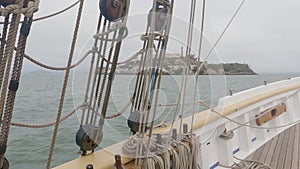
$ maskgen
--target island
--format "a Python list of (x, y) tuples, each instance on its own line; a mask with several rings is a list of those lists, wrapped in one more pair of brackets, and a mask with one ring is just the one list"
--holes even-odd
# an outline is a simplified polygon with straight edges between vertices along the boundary
[[(189, 59), (190, 65), (189, 70), (189, 74), (195, 74), (197, 71), (199, 75), (253, 75), (257, 75), (257, 73), (251, 69), (249, 65), (244, 63), (245, 64), (239, 63), (217, 63), (219, 64), (209, 63), (205, 62), (199, 72), (199, 67), (203, 62), (197, 60), (194, 56), (190, 56), (190, 59), (186, 57), (181, 57), (180, 54), (167, 54), (164, 61), (163, 68), (163, 73), (165, 74), (176, 75), (180, 75), (184, 74), (184, 68), (189, 64), (187, 64)], [(136, 59), (134, 59), (125, 63), (118, 65), (116, 70), (116, 74), (137, 74), (139, 70), (140, 60)]]

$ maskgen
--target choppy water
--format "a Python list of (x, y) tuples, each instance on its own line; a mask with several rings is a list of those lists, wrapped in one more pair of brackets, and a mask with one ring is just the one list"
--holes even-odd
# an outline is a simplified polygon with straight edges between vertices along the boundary
[[(36, 124), (41, 123), (50, 122), (55, 120), (59, 102), (63, 76), (61, 73), (37, 72), (23, 74), (19, 90), (17, 94), (17, 98), (13, 116), (13, 122), (32, 123)], [(10, 169), (36, 169), (45, 168), (52, 136), (53, 127), (40, 129), (31, 129), (12, 127), (10, 133), (8, 147), (6, 156), (10, 162)], [(236, 92), (264, 84), (264, 81), (271, 82), (298, 76), (294, 74), (270, 75), (236, 76), (201, 76), (199, 86), (199, 99), (204, 100), (212, 105), (216, 105), (218, 99), (228, 93), (228, 89), (232, 89)], [(61, 123), (56, 145), (52, 166), (58, 165), (62, 163), (78, 157), (77, 153), (79, 149), (75, 144), (75, 137), (79, 124), (78, 116), (74, 115), (67, 120)], [(133, 76), (118, 75), (115, 79), (113, 89), (112, 96), (108, 113), (113, 114), (125, 106), (132, 92), (134, 84), (134, 80)], [(125, 112), (125, 115), (116, 119), (107, 121), (105, 126), (104, 139), (101, 145), (104, 147), (115, 143), (128, 137), (129, 131), (127, 127), (126, 118), (129, 114)], [(85, 87), (84, 74), (76, 73), (69, 84), (64, 107), (64, 114), (70, 111), (77, 105), (83, 101), (83, 95)], [(162, 81), (160, 103), (174, 103), (178, 95), (180, 86), (181, 76), (164, 76)], [(187, 89), (188, 89), (186, 99), (188, 103), (193, 102), (193, 96), (194, 90), (193, 85), (194, 81), (192, 77), (189, 77)], [(158, 115), (166, 113), (169, 108), (159, 108)], [(201, 110), (205, 109), (200, 107)]]

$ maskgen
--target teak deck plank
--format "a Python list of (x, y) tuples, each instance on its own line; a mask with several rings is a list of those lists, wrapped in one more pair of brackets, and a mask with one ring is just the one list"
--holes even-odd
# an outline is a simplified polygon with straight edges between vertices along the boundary
[(279, 161), (277, 161), (279, 157), (281, 148), (283, 141), (284, 137), (284, 133), (281, 133), (279, 136), (279, 137), (276, 147), (275, 146), (273, 157), (272, 155), (271, 166), (272, 168), (276, 168), (277, 166), (277, 162)]
[(253, 157), (253, 160), (258, 161), (260, 157), (264, 147), (266, 146), (264, 145), (256, 151)]
[(259, 161), (264, 163), (266, 165), (271, 167), (275, 169), (299, 169), (300, 167), (300, 147), (299, 143), (300, 139), (300, 124), (297, 124), (284, 131), (277, 136), (272, 139), (247, 157), (246, 159), (251, 160)]
[(270, 154), (273, 154), (276, 147), (277, 143), (279, 139), (279, 137), (276, 137), (271, 140), (271, 145), (269, 150), (267, 154), (269, 155), (266, 156), (265, 163), (266, 165), (270, 166), (272, 161), (272, 157), (274, 157)]
[(291, 166), (293, 158), (293, 152), (295, 133), (295, 126), (293, 126), (290, 130), (289, 136), (289, 140), (288, 143), (286, 156), (284, 162), (284, 168), (291, 168)]
[(295, 127), (295, 136), (294, 140), (293, 155), (293, 160), (291, 169), (299, 169), (300, 167), (300, 159), (299, 161), (300, 155), (300, 148), (299, 144), (300, 138), (299, 140), (300, 134), (300, 125), (299, 125)]
[(287, 149), (289, 138), (290, 129), (285, 131), (284, 132), (284, 136), (283, 143), (281, 147), (279, 158), (278, 157), (277, 169), (284, 169), (284, 165), (285, 159), (287, 153)]
[(262, 162), (266, 162), (265, 161), (268, 155), (269, 150), (271, 146), (271, 143), (267, 144), (265, 144), (265, 145), (259, 159), (258, 160), (258, 161)]

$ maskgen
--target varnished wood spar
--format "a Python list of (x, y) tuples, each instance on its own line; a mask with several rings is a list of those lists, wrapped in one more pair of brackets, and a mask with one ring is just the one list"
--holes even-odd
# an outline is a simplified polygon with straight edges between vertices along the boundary
[(256, 115), (256, 117), (260, 116), (261, 114), (262, 116), (256, 119), (256, 124), (259, 126), (263, 125), (262, 124), (267, 122), (279, 116), (285, 112), (286, 112), (286, 104), (284, 103), (281, 104), (275, 107), (269, 109), (263, 112), (259, 115)]
[(300, 167), (299, 162), (300, 164), (300, 152), (299, 148), (300, 134), (299, 135), (300, 129), (300, 124), (291, 127), (280, 134), (262, 146), (246, 158), (248, 160), (254, 160), (262, 162), (266, 165), (270, 166), (275, 169), (299, 169)]

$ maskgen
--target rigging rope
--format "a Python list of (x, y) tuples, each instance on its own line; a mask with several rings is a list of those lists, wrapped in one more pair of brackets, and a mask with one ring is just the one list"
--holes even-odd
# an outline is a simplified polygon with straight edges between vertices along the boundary
[[(95, 41), (94, 42), (93, 50), (98, 52), (93, 54), (89, 69), (87, 84), (84, 101), (86, 103), (89, 105), (88, 109), (82, 111), (82, 115), (80, 123), (80, 130), (86, 126), (90, 126), (90, 131), (86, 132), (86, 135), (91, 139), (95, 141), (99, 140), (102, 134), (102, 129), (105, 119), (109, 119), (117, 117), (121, 115), (126, 111), (130, 104), (129, 102), (122, 111), (117, 114), (110, 116), (106, 116), (113, 81), (119, 57), (121, 46), (123, 39), (127, 37), (128, 33), (128, 30), (126, 26), (130, 2), (129, 0), (125, 0), (121, 1), (117, 1), (121, 4), (114, 8), (119, 11), (118, 16), (114, 21), (110, 21), (108, 17), (109, 13), (106, 13), (104, 9), (101, 6), (112, 2), (100, 1), (100, 13), (98, 21), (97, 30), (96, 34), (93, 37)], [(77, 143), (80, 147), (82, 151), (82, 155), (85, 155), (85, 152), (94, 150), (91, 148), (86, 148)], [(100, 144), (100, 141), (95, 144), (97, 145)], [(100, 28), (103, 30), (100, 33)]]
[[(0, 54), (0, 65), (1, 65), (4, 52), (6, 41), (8, 28), (9, 22), (9, 16), (6, 16), (5, 18), (2, 34), (1, 39)], [(0, 87), (1, 89), (1, 85)]]
[[(70, 69), (67, 69), (65, 73), (65, 77), (64, 79), (63, 86), (61, 94), (61, 97), (58, 110), (56, 122), (54, 130), (51, 144), (50, 148), (49, 155), (47, 162), (46, 168), (49, 169), (50, 169), (51, 165), (52, 158), (56, 141), (57, 133), (58, 133), (59, 121), (60, 121), (63, 107), (65, 95), (69, 77), (70, 71)], [(77, 16), (76, 23), (73, 35), (73, 38), (70, 51), (69, 56), (67, 67), (70, 67), (72, 63), (74, 53), (77, 40), (78, 33), (80, 25), (81, 18), (83, 9), (84, 0), (81, 0), (80, 3)]]
[(104, 117), (106, 118), (104, 119), (112, 119), (120, 116), (125, 113), (128, 108), (129, 108), (133, 101), (132, 98), (125, 106), (121, 111), (114, 115)]
[[(4, 83), (3, 80), (5, 72), (5, 69), (7, 64), (8, 56), (7, 51), (5, 51), (5, 53), (1, 54), (4, 56), (2, 57), (1, 58), (0, 75), (1, 98), (0, 111), (1, 118), (2, 118), (3, 112), (4, 101), (6, 93), (6, 89), (5, 92), (3, 88)], [(10, 40), (8, 36), (7, 39), (8, 37), (7, 41), (3, 44), (5, 48), (5, 50), (8, 50), (7, 48), (8, 48), (9, 43), (11, 44), (12, 42), (9, 41), (13, 40), (11, 38)], [(10, 33), (12, 30), (12, 28), (10, 28), (9, 31)], [(8, 17), (10, 16), (7, 16), (8, 20), (9, 19)], [(13, 41), (14, 44), (16, 40), (14, 40), (14, 43)], [(3, 51), (1, 52), (4, 52), (4, 49)], [(0, 123), (2, 123), (1, 120)], [(14, 17), (13, 19), (15, 19)], [(18, 29), (17, 27), (16, 29)], [(7, 30), (7, 27), (6, 28)]]
[(24, 53), (24, 58), (28, 59), (28, 60), (37, 65), (41, 67), (49, 70), (62, 71), (63, 71), (67, 70), (72, 69), (79, 65), (91, 54), (97, 53), (97, 51), (89, 50), (91, 51), (89, 51), (81, 58), (75, 63), (69, 66), (65, 67), (56, 67), (47, 65), (36, 60), (30, 56), (25, 54)]
[[(79, 0), (69, 6), (59, 11), (52, 14), (51, 14), (37, 18), (33, 19), (33, 22), (42, 20), (50, 18), (56, 16), (69, 10), (70, 9), (71, 9), (75, 6), (81, 1)], [(0, 24), (5, 24), (5, 22), (0, 22)], [(23, 21), (19, 22), (19, 23), (23, 23), (21, 22)]]
[[(25, 49), (27, 39), (30, 29), (32, 22), (32, 15), (34, 11), (33, 8), (31, 13), (30, 18), (26, 17), (24, 18), (24, 22), (21, 28), (21, 32), (19, 36), (18, 45), (15, 59), (8, 93), (7, 93), (8, 81), (10, 75), (10, 70), (12, 63), (14, 49), (14, 45), (16, 41), (19, 24), (18, 24), (21, 18), (21, 11), (16, 11), (12, 18), (12, 23), (10, 24), (10, 28), (8, 36), (8, 40), (5, 49), (4, 59), (5, 64), (0, 64), (6, 66), (5, 74), (3, 83), (2, 80), (3, 76), (1, 78), (2, 85), (1, 98), (0, 112), (3, 112), (5, 102), (6, 103), (5, 108), (2, 124), (1, 134), (0, 141), (1, 150), (0, 155), (0, 169), (3, 165), (4, 156), (6, 149), (11, 122), (14, 105), (16, 93), (18, 89), (19, 82), (23, 63), (23, 56)], [(17, 0), (16, 3), (19, 9), (22, 5), (23, 7), (24, 0)], [(4, 74), (3, 69), (1, 69), (1, 75)], [(38, 5), (38, 0), (36, 1), (33, 3)], [(7, 94), (7, 99), (5, 101), (6, 92)]]
[[(24, 58), (28, 59), (31, 62), (41, 67), (49, 70), (62, 71), (69, 69), (72, 69), (80, 65), (90, 54), (94, 54), (98, 53), (100, 58), (102, 59), (107, 63), (112, 64), (111, 62), (107, 60), (104, 56), (100, 55), (98, 51), (93, 49), (89, 51), (81, 58), (75, 63), (73, 64), (69, 67), (58, 67), (47, 65), (41, 62), (26, 54), (24, 54)], [(144, 54), (145, 50), (141, 50), (128, 59), (121, 62), (118, 62), (117, 65), (125, 64), (126, 63), (138, 57), (138, 55)]]
[[(206, 63), (208, 59), (211, 55), (214, 50), (222, 38), (225, 33), (228, 29), (231, 24), (241, 9), (244, 4), (246, 0), (243, 0), (237, 9), (232, 17), (229, 21), (215, 43), (212, 48), (202, 62), (202, 64), (200, 65), (195, 73), (196, 79), (196, 85), (198, 85), (198, 76), (205, 63)], [(203, 16), (201, 29), (201, 34), (203, 34), (203, 32), (202, 32), (204, 28), (202, 28), (203, 25), (204, 27), (204, 23), (205, 5), (205, 0), (203, 0), (203, 12), (202, 16)], [(200, 39), (199, 54), (199, 58), (200, 56), (202, 47), (202, 39)], [(193, 110), (193, 112), (192, 121), (194, 121), (194, 117), (195, 115)], [(197, 91), (197, 86), (195, 86), (195, 91)], [(193, 122), (191, 123), (192, 127), (193, 127)], [(201, 35), (201, 38), (203, 38), (203, 35)], [(202, 103), (206, 104), (203, 102), (202, 102)], [(195, 98), (194, 99), (195, 101)]]
[[(173, 128), (174, 128), (174, 124), (179, 110), (179, 106), (181, 101), (181, 97), (183, 93), (183, 86), (184, 82), (184, 78), (182, 75), (181, 82), (180, 91), (178, 96), (177, 99), (177, 103), (173, 118), (171, 124), (171, 126), (169, 132), (169, 137), (171, 137)], [(182, 49), (181, 57), (183, 57), (183, 51)]]
[[(190, 130), (190, 136), (192, 137), (194, 121), (195, 119), (195, 115), (196, 103), (195, 103), (198, 96), (198, 75), (196, 75), (194, 90), (194, 94), (192, 114), (192, 118)], [(204, 25), (204, 21), (205, 15), (204, 17), (205, 11), (205, 0), (203, 0), (202, 19), (201, 24), (202, 22), (201, 27), (200, 39), (199, 48), (198, 61), (200, 61), (200, 56), (202, 47), (203, 35)], [(198, 155), (198, 151), (197, 153), (193, 148), (192, 150), (193, 158)], [(199, 165), (192, 162), (193, 168), (195, 168)], [(182, 121), (183, 119), (182, 117), (181, 119), (181, 123), (180, 125), (182, 125)], [(181, 126), (180, 127), (180, 133), (181, 131)], [(182, 116), (183, 118), (183, 113), (182, 112)], [(193, 159), (196, 160), (197, 162), (197, 159)], [(190, 60), (190, 55), (189, 58)], [(188, 67), (189, 69), (189, 64)], [(187, 77), (187, 74), (186, 75)]]
[[(238, 126), (232, 129), (227, 131), (226, 133), (229, 133), (238, 129), (242, 127), (247, 127), (252, 128), (265, 130), (272, 129), (284, 128), (285, 127), (291, 126), (300, 122), (300, 120), (286, 124), (278, 126), (268, 127), (261, 127), (249, 125), (246, 124), (248, 124), (265, 115), (264, 114), (264, 113), (254, 117), (254, 119), (244, 123), (241, 123), (232, 119), (229, 118), (221, 113), (217, 111), (213, 108), (207, 104), (203, 101), (200, 100), (200, 101), (195, 102), (202, 105), (206, 108), (208, 108), (211, 112), (215, 113), (219, 116), (228, 120), (236, 124), (238, 124)], [(276, 104), (278, 105), (282, 104), (290, 98), (294, 96), (300, 92), (300, 89), (299, 89), (294, 92), (294, 93), (283, 99), (278, 103)], [(213, 137), (213, 134), (211, 134), (208, 138), (204, 140), (201, 144), (203, 144), (212, 137)], [(168, 123), (171, 124), (171, 128), (173, 128), (173, 123), (174, 125), (175, 120), (173, 119), (172, 123)], [(170, 129), (169, 136), (170, 138), (171, 136), (171, 131)], [(156, 127), (159, 127), (164, 124), (161, 124)]]
[(33, 19), (33, 22), (42, 20), (50, 18), (58, 15), (67, 11), (71, 9), (75, 6), (81, 2), (81, 0), (79, 0), (69, 6), (59, 11), (52, 14), (51, 14), (41, 17)]
[[(296, 95), (300, 92), (300, 89), (297, 90), (292, 94), (287, 97), (286, 97), (283, 99), (278, 103), (276, 104), (279, 105), (280, 105), (287, 101), (288, 99)], [(244, 123), (244, 124), (248, 124), (256, 120), (257, 119), (258, 119), (264, 115), (265, 115), (265, 114), (267, 111), (266, 112), (259, 115), (254, 118), (254, 119)], [(240, 128), (241, 127), (243, 126), (239, 126), (235, 128), (234, 128), (227, 132), (229, 132), (234, 131)], [(282, 126), (285, 127), (287, 126)]]
[[(138, 131), (133, 131), (139, 133), (139, 138), (144, 138), (147, 124), (150, 117), (150, 111), (153, 111), (152, 120), (150, 123), (149, 139), (149, 143), (146, 147), (145, 153), (143, 148), (139, 145), (136, 155), (137, 159), (135, 165), (136, 167), (140, 168), (143, 162), (144, 165), (148, 164), (148, 158), (143, 161), (137, 157), (139, 157), (144, 154), (146, 157), (149, 151), (150, 142), (154, 125), (154, 120), (156, 115), (156, 111), (160, 85), (161, 81), (162, 72), (162, 68), (165, 56), (165, 52), (167, 47), (172, 15), (174, 1), (159, 1), (153, 0), (152, 8), (148, 16), (148, 25), (146, 31), (146, 35), (143, 36), (142, 41), (144, 41), (143, 50), (146, 51), (142, 55), (133, 96), (134, 101), (132, 105), (131, 112), (139, 112), (140, 116), (138, 124), (146, 124), (144, 125), (138, 125)], [(165, 19), (162, 24), (160, 28), (157, 28), (157, 15), (164, 15)], [(163, 14), (159, 8), (160, 6), (164, 10)], [(154, 105), (154, 109), (150, 108)], [(157, 47), (155, 47), (157, 42)], [(149, 159), (150, 161), (154, 159)]]
[[(104, 64), (104, 60), (101, 61), (101, 66), (99, 72), (98, 80), (95, 93), (95, 98), (93, 104), (94, 109), (96, 106), (96, 112), (98, 112), (101, 105), (102, 97), (104, 92), (105, 92), (103, 104), (102, 108), (101, 117), (106, 118), (106, 114), (107, 112), (106, 110), (108, 105), (108, 101), (110, 96), (111, 86), (114, 76), (115, 69), (114, 71), (113, 67), (115, 66), (119, 56), (119, 51), (121, 47), (121, 40), (115, 45), (118, 29), (113, 34), (113, 39), (116, 39), (111, 44), (112, 46), (109, 51), (108, 58), (107, 60), (109, 61), (113, 58), (113, 63), (111, 66), (110, 74), (108, 74), (109, 69), (109, 62), (105, 65)], [(97, 116), (95, 116), (93, 112), (91, 118), (92, 127), (91, 134), (93, 136), (95, 129), (97, 120)], [(102, 72), (103, 66), (105, 66), (104, 74), (103, 73), (101, 88), (98, 87), (100, 87), (100, 83)], [(122, 35), (121, 30), (120, 29), (118, 36), (119, 39)], [(113, 50), (115, 47), (115, 52), (113, 56)], [(107, 44), (108, 40), (104, 42)], [(108, 35), (106, 39), (108, 39)], [(106, 85), (106, 81), (107, 79), (107, 83)], [(99, 89), (100, 89), (100, 93), (99, 93)], [(98, 96), (98, 92), (99, 94), (99, 98)], [(97, 96), (98, 98), (98, 100), (97, 101)], [(92, 103), (92, 99), (91, 102), (89, 103)], [(106, 51), (107, 50), (103, 51), (106, 52)], [(109, 77), (106, 76), (108, 75)]]
[[(182, 95), (182, 102), (181, 113), (181, 117), (185, 116), (184, 115), (185, 100), (186, 96), (187, 84), (187, 79), (189, 72), (189, 70), (191, 62), (191, 52), (193, 37), (193, 29), (195, 17), (196, 2), (195, 0), (191, 0), (190, 15), (189, 22), (189, 26), (187, 42), (185, 60), (187, 56), (187, 64), (185, 67), (184, 81)], [(182, 132), (182, 123), (183, 118), (181, 118), (180, 121), (179, 133), (181, 134)], [(195, 94), (196, 96), (196, 93)]]
[(16, 14), (20, 12), (22, 13), (28, 18), (32, 17), (33, 13), (38, 11), (38, 9), (40, 1), (39, 0), (35, 0), (33, 1), (29, 1), (28, 4), (25, 5), (28, 7), (22, 8), (17, 4), (12, 4), (5, 6), (7, 7), (1, 8), (0, 9), (0, 15), (5, 17), (12, 13)]
[[(98, 56), (97, 59), (97, 61), (95, 67), (95, 72), (98, 69), (99, 74), (95, 73), (94, 74), (92, 85), (92, 88), (90, 92), (89, 103), (89, 105), (92, 105), (91, 107), (91, 108), (93, 107), (95, 110), (95, 105), (97, 103), (97, 99), (101, 100), (103, 98), (98, 97), (99, 88), (100, 84), (101, 76), (103, 72), (103, 67), (104, 63), (103, 58), (100, 63), (100, 57)], [(105, 56), (107, 50), (106, 50), (108, 42), (104, 40), (101, 40), (100, 42), (99, 53), (98, 55), (100, 55), (102, 51), (102, 55)], [(92, 123), (94, 121), (93, 118), (93, 114), (91, 115), (92, 117), (90, 118), (91, 109), (88, 109), (87, 115), (86, 118), (86, 124)], [(110, 23), (107, 24), (109, 25), (106, 25), (108, 21), (107, 22), (106, 18), (103, 24), (103, 32), (110, 27)], [(111, 45), (111, 49), (109, 53), (110, 56), (111, 54), (112, 49), (113, 51), (113, 45)], [(109, 35), (106, 35), (106, 37), (107, 39)], [(111, 57), (109, 56), (107, 60), (111, 59), (109, 58)], [(103, 83), (104, 86), (104, 80), (102, 83)], [(93, 65), (92, 63), (91, 68)], [(89, 88), (88, 86), (87, 88)], [(88, 90), (87, 92), (89, 92)], [(94, 103), (93, 105), (92, 104), (93, 103)], [(84, 116), (83, 117), (84, 119)]]
[[(92, 81), (92, 77), (94, 68), (95, 65), (95, 72), (99, 65), (99, 57), (97, 57), (96, 66), (94, 63), (96, 55), (94, 54), (93, 54), (90, 65), (90, 71), (89, 69), (88, 79), (85, 96), (84, 101), (84, 102), (88, 102), (89, 101), (89, 105), (91, 105), (92, 100), (94, 95), (93, 96), (95, 86), (96, 74), (94, 74), (93, 83)], [(87, 115), (85, 109), (82, 113), (82, 116), (80, 125), (81, 127), (83, 126), (84, 118), (86, 118), (86, 120), (85, 124), (88, 124), (90, 113), (91, 109), (89, 108), (87, 113)], [(95, 40), (93, 48), (98, 50), (98, 56), (101, 55), (101, 51), (103, 46), (104, 41), (100, 41), (100, 47), (98, 47), (98, 39), (95, 39)], [(97, 32), (98, 34), (100, 31), (101, 26), (102, 22), (102, 19), (103, 17), (101, 12), (98, 19)], [(107, 22), (105, 18), (102, 26), (102, 30), (103, 32), (105, 31), (107, 26)], [(91, 83), (92, 82), (92, 86), (91, 91), (90, 91)], [(103, 71), (101, 70), (100, 70), (99, 73)], [(90, 97), (89, 95), (89, 92), (92, 92), (90, 93)], [(105, 56), (104, 53), (103, 56)], [(90, 100), (88, 100), (89, 98)]]
[(263, 129), (261, 130), (268, 129), (275, 129), (287, 127), (298, 123), (300, 122), (300, 120), (297, 120), (297, 121), (282, 125), (274, 126), (266, 127), (262, 127), (250, 125), (248, 125), (246, 124), (250, 122), (248, 122), (244, 124), (245, 123), (241, 123), (226, 116), (225, 116), (221, 113), (217, 111), (216, 110), (205, 103), (201, 102), (198, 102), (201, 104), (210, 109), (210, 111), (214, 113), (227, 120), (244, 127), (254, 128), (257, 129)]
[[(7, 57), (4, 56), (4, 51), (6, 43), (7, 34), (9, 22), (9, 15), (5, 17), (5, 23), (3, 28), (1, 40), (0, 57), (0, 91), (1, 89), (3, 84), (2, 83), (3, 79), (2, 81), (4, 75), (4, 71), (6, 63)], [(3, 113), (4, 112), (0, 111), (0, 124), (2, 123), (2, 119)]]
[[(84, 58), (77, 63), (73, 65), (72, 66), (70, 61), (68, 64), (68, 67), (62, 68), (59, 69), (61, 70), (66, 70), (66, 76), (64, 77), (67, 77), (67, 75), (71, 68), (75, 67), (75, 66), (80, 64), (87, 56), (84, 57)], [(20, 77), (21, 67), (17, 67), (20, 66), (16, 64), (14, 67), (16, 66), (17, 68), (15, 73), (14, 71), (15, 77), (13, 78), (19, 79)], [(73, 55), (75, 43), (74, 40), (75, 38), (76, 40), (77, 32), (75, 36), (75, 31), (74, 33), (74, 37), (72, 45), (72, 48), (70, 53), (69, 60), (73, 60), (72, 59), (71, 55)], [(29, 10), (27, 11), (30, 15), (30, 11), (31, 13), (33, 9), (35, 9), (33, 5), (32, 8), (28, 9)], [(25, 48), (23, 48), (26, 46), (22, 46), (24, 47), (20, 49), (21, 50), (20, 53), (24, 53)], [(57, 120), (56, 122), (56, 126), (58, 126), (59, 122), (63, 120)], [(21, 44), (25, 44), (27, 42), (25, 41), (20, 41)], [(21, 64), (22, 66), (22, 60), (19, 60), (21, 61), (17, 64)], [(65, 79), (64, 85), (65, 87), (67, 83)], [(82, 6), (83, 1), (84, 0), (80, 0), (81, 4)], [(52, 145), (51, 147), (50, 153), (53, 150), (52, 149)], [(62, 98), (64, 94), (64, 93), (65, 92), (62, 92)], [(158, 159), (153, 159), (157, 161), (156, 162), (160, 160)], [(58, 115), (59, 117), (60, 115), (59, 116), (60, 111), (59, 110)], [(148, 85), (148, 89), (149, 87), (150, 82)], [(63, 91), (64, 91), (65, 90), (63, 86)], [(108, 93), (105, 93), (109, 95), (109, 90)], [(62, 107), (61, 104), (60, 102), (60, 107)], [(48, 165), (47, 163), (47, 168), (49, 168)], [(106, 111), (103, 112), (106, 112), (107, 111), (104, 109), (102, 109)], [(49, 158), (50, 158), (50, 155), (51, 153), (49, 154)], [(77, 22), (81, 22), (79, 21), (77, 20)], [(79, 2), (78, 0), (77, 4)], [(118, 52), (119, 51), (115, 52), (118, 53)], [(147, 98), (146, 96), (145, 99)], [(145, 103), (144, 106), (146, 105)], [(55, 131), (53, 132), (56, 133)], [(24, 40), (26, 40), (25, 38)], [(149, 72), (151, 72), (150, 70)], [(52, 134), (54, 135), (56, 134)], [(49, 160), (48, 158), (48, 162)], [(50, 167), (50, 164), (49, 165)]]
[[(161, 53), (158, 55), (162, 55), (164, 57), (160, 58), (158, 65), (159, 65), (159, 69), (158, 70), (159, 72), (157, 88), (155, 96), (156, 96), (154, 104), (154, 111), (152, 120), (149, 133), (151, 138), (152, 132), (152, 131), (154, 128), (154, 122), (156, 117), (156, 113), (158, 105), (158, 98), (160, 90), (159, 90), (161, 83), (163, 68), (163, 66), (165, 58), (167, 47), (167, 46), (169, 39), (169, 35), (171, 26), (173, 11), (174, 5), (174, 1), (172, 1), (169, 7), (168, 19), (166, 20), (164, 25), (165, 29), (165, 34), (163, 35), (164, 39), (164, 41), (161, 48)], [(161, 29), (161, 33), (163, 33), (162, 31)]]
[(216, 47), (219, 43), (226, 32), (235, 18), (238, 14), (241, 9), (246, 1), (247, 0), (242, 0), (242, 1), (239, 6), (235, 12), (233, 16), (229, 21), (228, 24), (227, 24), (222, 32), (207, 55), (202, 62), (202, 63), (198, 68), (198, 69), (195, 73), (195, 75), (198, 75), (199, 74), (201, 69), (202, 69), (204, 65), (207, 61)]
[(200, 61), (201, 57), (200, 59), (202, 49), (203, 41), (204, 26), (205, 20), (205, 14), (206, 4), (206, 0), (201, 0), (203, 1), (202, 6), (202, 11), (201, 26), (200, 36), (199, 40), (200, 39), (199, 45), (198, 58), (199, 63)]
[[(56, 123), (56, 121), (51, 122), (42, 124), (26, 124), (14, 122), (11, 122), (11, 125), (19, 127), (30, 128), (44, 128), (54, 126)], [(75, 108), (75, 109), (68, 113), (58, 121), (61, 122), (62, 122), (70, 117), (74, 114), (75, 114), (77, 110), (82, 109), (87, 107), (87, 105), (85, 104), (83, 104), (79, 106)]]
[[(119, 53), (121, 46), (121, 41), (126, 37), (128, 32), (125, 24), (127, 20), (128, 11), (129, 5), (129, 1), (127, 1), (127, 9), (125, 17), (115, 22), (111, 27), (111, 22), (105, 19), (103, 23), (103, 30), (100, 34), (98, 29), (96, 35), (94, 35), (95, 41), (94, 48), (98, 48), (98, 55), (96, 65), (94, 65), (94, 60), (91, 62), (88, 81), (85, 100), (89, 102), (90, 108), (88, 110), (86, 115), (84, 111), (81, 121), (83, 122), (85, 117), (86, 124), (92, 124), (92, 133), (93, 131), (98, 117), (93, 115), (98, 112), (101, 105), (101, 102), (103, 98), (102, 114), (103, 118), (105, 118), (107, 106), (108, 106), (109, 95), (117, 63), (119, 57)], [(105, 58), (107, 50), (109, 43), (110, 41), (110, 49), (108, 53), (108, 59), (100, 59)], [(93, 66), (95, 66), (95, 71), (93, 78), (93, 82), (92, 80)], [(100, 48), (97, 47), (98, 40), (100, 40)], [(113, 33), (112, 39), (108, 39), (110, 38), (109, 33)], [(108, 72), (110, 66), (110, 74)], [(118, 9), (123, 11), (123, 8)], [(119, 12), (120, 16), (123, 13)], [(89, 101), (87, 99), (89, 94)], [(92, 108), (95, 109), (91, 112)]]
[[(205, 14), (206, 1), (205, 0), (201, 0), (203, 1), (202, 8), (202, 14), (201, 25), (200, 40), (199, 47), (198, 58), (198, 62), (200, 62), (200, 57), (202, 49), (203, 37), (204, 26)], [(195, 113), (196, 103), (195, 103), (198, 96), (198, 92), (199, 93), (197, 89), (198, 89), (198, 76), (197, 74), (195, 79), (194, 94), (194, 102), (192, 114), (192, 119), (190, 132), (191, 134), (193, 130), (193, 126), (195, 115)]]
[[(88, 75), (87, 85), (85, 93), (84, 102), (85, 103), (89, 102), (88, 101), (88, 93), (90, 89), (90, 85), (91, 81), (93, 68), (96, 54), (94, 53), (93, 53), (90, 65), (90, 67)], [(98, 22), (96, 30), (96, 33), (99, 33), (100, 31), (102, 19), (102, 14), (100, 13), (98, 18)], [(80, 122), (80, 127), (82, 127), (84, 122), (84, 120), (85, 110), (82, 111), (82, 116)], [(97, 48), (98, 43), (98, 39), (95, 39), (93, 47), (93, 50), (98, 50), (98, 46)], [(104, 25), (103, 31), (105, 30), (105, 26)], [(100, 54), (99, 52), (98, 54)]]

